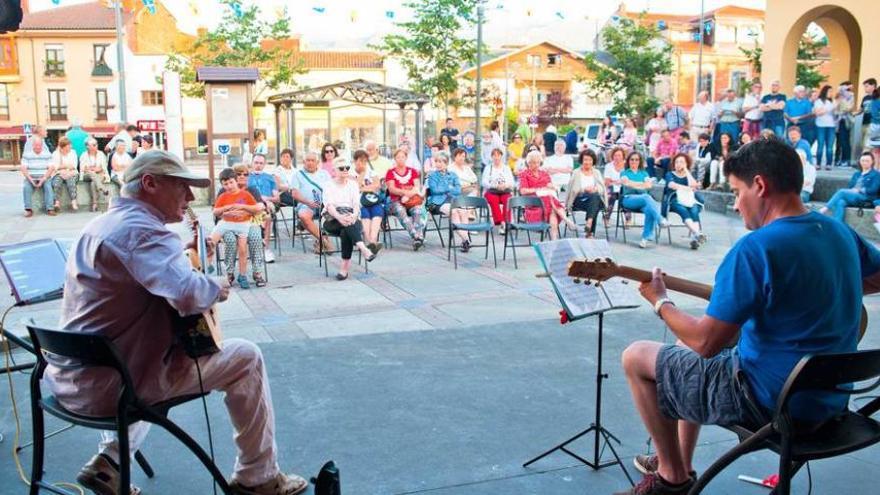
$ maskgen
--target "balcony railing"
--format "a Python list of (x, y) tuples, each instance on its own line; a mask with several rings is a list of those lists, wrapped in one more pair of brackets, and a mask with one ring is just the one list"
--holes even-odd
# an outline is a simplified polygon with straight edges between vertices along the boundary
[(51, 109), (49, 115), (49, 121), (67, 121), (67, 109), (68, 108), (64, 107), (56, 109)]
[(47, 61), (46, 63), (44, 75), (54, 77), (63, 77), (65, 74), (65, 65), (63, 61)]
[(113, 72), (111, 68), (105, 63), (99, 63), (94, 66), (91, 75), (95, 77), (99, 77), (112, 76)]

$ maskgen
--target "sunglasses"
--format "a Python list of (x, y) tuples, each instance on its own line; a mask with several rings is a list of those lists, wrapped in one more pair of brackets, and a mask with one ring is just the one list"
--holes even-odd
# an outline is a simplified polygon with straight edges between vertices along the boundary
[(235, 174), (237, 175), (235, 176), (249, 176), (249, 173), (247, 172), (240, 172)]
[(331, 149), (327, 149), (322, 152), (324, 153), (335, 153), (335, 150)]
[(349, 166), (340, 166), (342, 167), (337, 167), (337, 170), (342, 171), (349, 171), (351, 167)]

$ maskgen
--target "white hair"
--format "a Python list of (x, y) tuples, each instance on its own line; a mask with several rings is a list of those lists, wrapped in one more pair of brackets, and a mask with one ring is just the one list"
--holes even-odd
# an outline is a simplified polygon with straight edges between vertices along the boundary
[(135, 180), (125, 183), (120, 190), (120, 196), (127, 198), (136, 198), (140, 197), (143, 192), (143, 188), (141, 180)]
[(526, 164), (534, 162), (540, 163), (542, 161), (543, 157), (541, 152), (536, 150), (532, 150), (534, 151), (529, 152), (526, 157)]
[(97, 145), (98, 144), (96, 139), (93, 137), (88, 137), (86, 141), (86, 144), (93, 144)]
[(565, 142), (561, 140), (558, 140), (555, 142), (554, 149), (559, 149), (560, 147), (565, 150), (566, 144)]
[(308, 160), (310, 158), (314, 158), (317, 162), (319, 159), (318, 153), (317, 153), (313, 151), (309, 151), (304, 154), (304, 160)]

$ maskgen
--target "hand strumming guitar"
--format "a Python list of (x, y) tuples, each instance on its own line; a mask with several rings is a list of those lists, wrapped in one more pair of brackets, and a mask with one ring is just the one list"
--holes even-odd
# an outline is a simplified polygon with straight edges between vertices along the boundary
[(659, 300), (667, 297), (667, 292), (665, 283), (663, 277), (663, 273), (661, 269), (656, 266), (652, 271), (652, 279), (649, 281), (640, 283), (639, 290), (640, 294), (653, 306)]

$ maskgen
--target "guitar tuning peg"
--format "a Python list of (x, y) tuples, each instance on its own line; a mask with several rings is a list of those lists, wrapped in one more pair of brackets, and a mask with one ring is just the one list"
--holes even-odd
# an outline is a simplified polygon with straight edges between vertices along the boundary
[(579, 278), (574, 278), (574, 282), (575, 284), (579, 284), (581, 283), (581, 279)]

